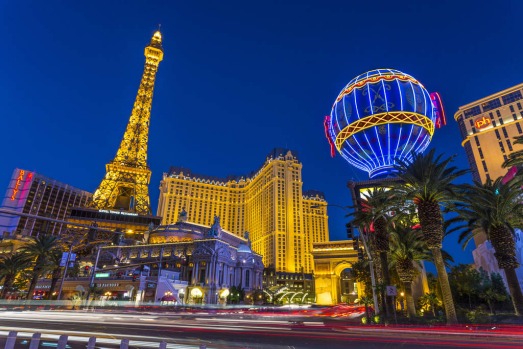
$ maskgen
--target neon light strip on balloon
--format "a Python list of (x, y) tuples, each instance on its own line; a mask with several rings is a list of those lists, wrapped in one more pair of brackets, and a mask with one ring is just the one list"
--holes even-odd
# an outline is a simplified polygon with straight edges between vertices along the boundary
[[(356, 157), (352, 155), (346, 150), (346, 154), (340, 153), (342, 156), (344, 158), (355, 167), (368, 171), (377, 165), (373, 163), (371, 164), (367, 159), (360, 157)], [(335, 131), (333, 128), (332, 117), (331, 119), (330, 130), (331, 139), (333, 140), (337, 137)], [(332, 113), (334, 117), (334, 120), (338, 121), (338, 114), (337, 109), (333, 108)], [(357, 151), (348, 143), (349, 148), (357, 155)], [(361, 150), (361, 146), (356, 138), (355, 140)], [(336, 124), (340, 130), (339, 123)]]
[[(371, 114), (374, 114), (374, 105), (372, 101), (371, 96), (370, 84), (366, 84), (367, 90), (367, 92)], [(378, 163), (379, 166), (380, 164), (380, 157), (370, 144), (371, 144), (367, 136), (367, 132), (364, 132), (365, 137), (368, 143), (374, 154), (373, 154)], [(381, 150), (381, 146), (379, 143), (379, 136), (376, 129), (374, 129), (380, 150)], [(383, 151), (381, 151), (381, 158), (383, 162)], [(367, 81), (368, 79), (368, 75), (369, 73), (367, 71)]]
[[(370, 167), (375, 167), (379, 166), (379, 161), (378, 164), (375, 163), (373, 158), (371, 157), (369, 157), (370, 160), (373, 164), (374, 165)], [(354, 139), (360, 149), (364, 149), (358, 141), (356, 136)], [(354, 93), (353, 96), (354, 102), (356, 106), (357, 104), (356, 93)], [(356, 112), (358, 116), (358, 119), (362, 118), (361, 117), (359, 113), (359, 108), (355, 108)], [(370, 143), (368, 139), (364, 133), (364, 135), (365, 137), (367, 142)], [(338, 151), (341, 148), (337, 146)], [(345, 103), (344, 105), (344, 111), (345, 109)], [(351, 125), (349, 124), (347, 127), (348, 127)], [(339, 133), (338, 136), (336, 137), (339, 137)], [(345, 99), (342, 100), (345, 101)]]
[[(410, 132), (406, 142), (403, 144), (405, 145), (402, 150), (399, 158), (403, 158), (404, 154), (405, 150), (406, 152), (406, 156), (408, 156), (412, 150), (414, 143), (412, 143), (410, 150), (406, 151), (411, 139), (413, 133), (414, 127), (414, 125), (411, 125), (410, 130)], [(413, 99), (412, 106), (413, 110), (411, 111), (415, 112), (417, 111), (416, 107), (416, 103), (417, 99), (416, 96), (416, 92), (412, 83), (409, 80), (408, 85), (410, 86), (412, 93)]]
[(387, 112), (369, 116), (358, 120), (350, 124), (342, 130), (340, 132), (337, 136), (335, 142), (337, 150), (340, 150), (344, 142), (353, 135), (361, 131), (371, 127), (389, 123), (408, 123), (423, 127), (425, 129), (429, 132), (430, 136), (432, 136), (434, 132), (434, 124), (431, 119), (421, 114), (410, 112)]
[(351, 93), (355, 88), (359, 88), (363, 87), (367, 83), (375, 83), (379, 82), (383, 80), (387, 81), (391, 81), (397, 79), (403, 81), (408, 81), (413, 82), (419, 85), (424, 88), (424, 87), (419, 81), (412, 77), (407, 75), (388, 74), (386, 75), (374, 76), (368, 77), (355, 83), (345, 87), (340, 93), (337, 98), (334, 104), (338, 102), (346, 95)]

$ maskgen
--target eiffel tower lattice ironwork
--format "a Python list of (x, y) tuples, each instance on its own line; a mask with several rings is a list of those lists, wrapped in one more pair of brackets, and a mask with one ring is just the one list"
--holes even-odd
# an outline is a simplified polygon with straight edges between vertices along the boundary
[(156, 31), (153, 36), (148, 46), (145, 47), (145, 66), (141, 81), (128, 124), (119, 148), (114, 159), (106, 165), (106, 174), (93, 196), (93, 206), (98, 209), (120, 209), (146, 215), (151, 213), (148, 187), (150, 180), (151, 172), (147, 164), (147, 151), (150, 116), (155, 79), (159, 64), (163, 58), (162, 37), (160, 31)]

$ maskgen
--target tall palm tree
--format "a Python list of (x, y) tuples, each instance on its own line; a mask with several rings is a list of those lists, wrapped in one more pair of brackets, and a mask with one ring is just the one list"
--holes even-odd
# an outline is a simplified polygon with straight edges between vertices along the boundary
[(511, 181), (505, 184), (502, 183), (502, 177), (493, 182), (489, 180), (484, 184), (477, 182), (472, 185), (464, 186), (463, 204), (458, 205), (458, 213), (468, 224), (468, 229), (461, 234), (458, 241), (465, 247), (476, 234), (485, 233), (495, 251), (495, 257), (500, 268), (504, 269), (510, 294), (516, 315), (523, 315), (523, 296), (515, 270), (519, 267), (516, 255), (513, 224), (523, 223), (523, 205), (521, 201), (521, 181)]
[(46, 235), (40, 235), (31, 241), (31, 242), (20, 249), (21, 252), (24, 253), (33, 261), (34, 265), (28, 290), (27, 299), (32, 299), (34, 290), (36, 286), (38, 279), (48, 270), (51, 258), (51, 255), (61, 248), (60, 247), (58, 239), (56, 236)]
[(391, 232), (390, 237), (391, 250), (390, 253), (390, 263), (392, 267), (395, 267), (399, 277), (404, 286), (407, 305), (407, 311), (410, 318), (416, 316), (416, 310), (412, 290), (412, 284), (415, 278), (418, 276), (422, 269), (421, 261), (431, 259), (431, 254), (423, 238), (421, 230), (397, 224)]
[(0, 280), (3, 279), (4, 280), (2, 289), (0, 293), (0, 298), (4, 299), (7, 293), (12, 287), (15, 280), (19, 273), (30, 266), (30, 260), (25, 254), (21, 253), (15, 253), (7, 255), (0, 255)]
[[(503, 164), (504, 168), (523, 165), (523, 150), (519, 150), (514, 152), (510, 154)], [(516, 144), (523, 144), (523, 136), (516, 136), (518, 137), (514, 137), (514, 141), (511, 143)]]
[(460, 170), (450, 164), (454, 158), (441, 159), (441, 155), (435, 157), (435, 150), (433, 149), (425, 154), (412, 154), (412, 161), (397, 160), (398, 176), (402, 182), (392, 184), (395, 196), (407, 200), (411, 200), (417, 205), (417, 213), (425, 241), (432, 252), (439, 279), (448, 324), (457, 324), (457, 316), (441, 250), (444, 233), (443, 224), (442, 208), (454, 204), (457, 195), (456, 186), (452, 184), (455, 179), (465, 174), (469, 170)]
[(51, 253), (49, 260), (49, 264), (48, 266), (51, 273), (51, 282), (49, 291), (47, 295), (47, 300), (51, 300), (58, 281), (62, 275), (62, 269), (61, 265), (62, 255), (62, 251), (59, 249), (57, 249)]
[[(386, 285), (390, 285), (390, 278), (388, 258), (388, 253), (390, 248), (389, 243), (389, 227), (392, 219), (391, 212), (393, 209), (391, 203), (391, 194), (389, 190), (382, 187), (378, 187), (371, 190), (363, 195), (363, 196), (354, 208), (354, 213), (350, 214), (354, 217), (352, 223), (358, 226), (368, 227), (367, 230), (373, 231), (372, 240), (374, 250), (378, 253), (379, 257), (382, 281)], [(393, 310), (392, 300), (388, 299), (384, 296), (387, 314), (392, 314)]]

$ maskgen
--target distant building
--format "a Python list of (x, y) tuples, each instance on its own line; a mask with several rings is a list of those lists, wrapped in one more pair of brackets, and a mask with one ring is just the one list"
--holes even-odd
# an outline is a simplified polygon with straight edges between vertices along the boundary
[(285, 304), (291, 303), (306, 304), (315, 303), (315, 291), (314, 278), (313, 274), (276, 272), (273, 268), (265, 268), (263, 272), (263, 289), (268, 297), (268, 303)]
[(523, 135), (523, 83), (460, 107), (454, 116), (458, 123), (462, 138), (462, 145), (465, 149), (468, 161), (472, 171), (473, 179), (483, 183), (488, 179), (494, 180), (506, 174), (508, 170), (501, 167), (503, 163), (511, 153), (523, 149), (523, 145), (513, 144), (514, 137)]
[[(193, 223), (183, 211), (176, 223), (157, 227), (149, 234), (149, 244), (106, 246), (100, 254), (97, 267), (98, 272), (94, 281), (96, 286), (104, 289), (104, 292), (118, 299), (128, 298), (133, 300), (149, 302), (169, 301), (178, 304), (226, 304), (231, 291), (239, 287), (245, 292), (244, 303), (260, 302), (263, 267), (261, 255), (252, 252), (249, 238), (237, 236), (221, 228), (217, 216), (211, 227)], [(64, 294), (68, 298), (89, 289), (89, 279), (76, 278), (67, 279), (64, 285)], [(46, 279), (37, 284), (36, 290), (46, 294), (50, 286), (50, 280)], [(116, 270), (112, 265), (119, 262), (120, 268)], [(105, 264), (109, 267), (104, 271)]]
[[(503, 162), (507, 159), (510, 154), (516, 151), (523, 150), (523, 146), (519, 144), (513, 144), (514, 137), (523, 135), (523, 83), (460, 107), (454, 116), (458, 124), (463, 140), (462, 144), (465, 150), (474, 180), (484, 183), (489, 179), (494, 180), (507, 174), (507, 169), (502, 167)], [(484, 234), (477, 234), (474, 239), (477, 248), (473, 252), (474, 261), (476, 266), (488, 272), (498, 272), (505, 278), (504, 271), (500, 269), (494, 256), (494, 250)], [(517, 259), (521, 266), (523, 262), (523, 233), (517, 228), (515, 238)], [(522, 289), (523, 287), (523, 266), (516, 270)]]
[(160, 185), (160, 194), (157, 215), (162, 217), (162, 225), (173, 224), (184, 208), (194, 223), (210, 226), (215, 216), (219, 216), (223, 228), (241, 237), (248, 230), (252, 243), (253, 251), (262, 255), (264, 265), (278, 272), (311, 274), (314, 269), (311, 252), (313, 243), (329, 241), (327, 203), (322, 192), (302, 190), (302, 165), (294, 152), (286, 149), (274, 149), (267, 157), (265, 162), (261, 168), (247, 176), (233, 176), (226, 178), (219, 178), (194, 174), (188, 169), (174, 167), (164, 175)]
[[(31, 171), (16, 168), (14, 171), (2, 203), (2, 209), (14, 211), (25, 214), (50, 218), (60, 220), (66, 220), (69, 210), (73, 207), (81, 207), (86, 205), (92, 197), (91, 193), (60, 182)], [(15, 215), (7, 215), (0, 212), (0, 232), (3, 237), (13, 237), (17, 235), (28, 236), (34, 236), (41, 232), (46, 232), (55, 235), (64, 234), (67, 225), (54, 222), (47, 222), (43, 220), (30, 217)]]

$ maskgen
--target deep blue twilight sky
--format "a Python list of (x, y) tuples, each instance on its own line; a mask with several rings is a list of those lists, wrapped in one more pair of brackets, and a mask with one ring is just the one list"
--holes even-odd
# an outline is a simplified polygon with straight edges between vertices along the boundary
[[(352, 168), (340, 157), (330, 158), (322, 124), (340, 90), (355, 76), (373, 68), (395, 68), (412, 75), (421, 81), (430, 92), (440, 91), (447, 111), (448, 125), (437, 132), (430, 146), (447, 155), (457, 154), (456, 165), (468, 168), (454, 115), (459, 106), (522, 82), (523, 47), (520, 43), (523, 2), (517, 0), (492, 2), (486, 1), (212, 1), (19, 1), (0, 2), (0, 31), (2, 39), (0, 90), (2, 150), (0, 165), (0, 187), (6, 188), (13, 169), (18, 167), (34, 171), (89, 191), (94, 191), (105, 173), (105, 164), (113, 158), (128, 120), (143, 68), (143, 50), (160, 22), (163, 34), (165, 57), (159, 69), (153, 103), (149, 145), (149, 163), (153, 173), (150, 189), (153, 210), (157, 205), (159, 180), (171, 165), (188, 167), (196, 173), (224, 177), (230, 174), (247, 174), (261, 166), (270, 150), (275, 147), (287, 147), (297, 151), (303, 164), (304, 188), (324, 191), (330, 204), (351, 205), (346, 183), (348, 179), (363, 180), (366, 174)], [(344, 211), (333, 207), (329, 210), (331, 239), (344, 239)], [(453, 236), (444, 243), (458, 262), (471, 263), (470, 248), (463, 253)]]

